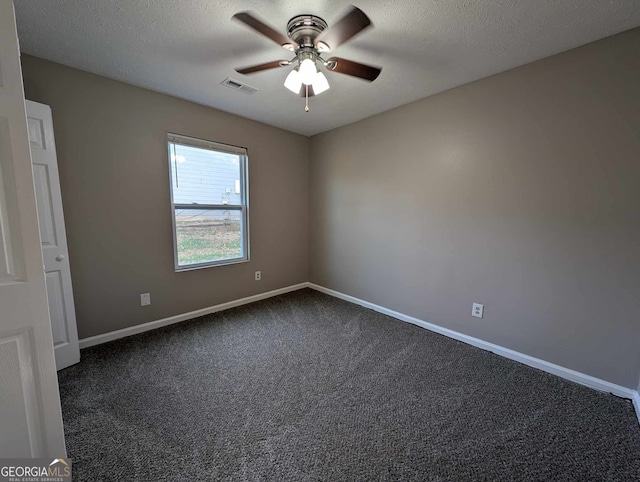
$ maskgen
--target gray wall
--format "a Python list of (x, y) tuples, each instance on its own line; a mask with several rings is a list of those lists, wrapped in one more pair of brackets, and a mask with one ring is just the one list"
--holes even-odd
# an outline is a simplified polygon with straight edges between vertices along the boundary
[[(394, 110), (309, 139), (239, 117), (24, 55), (23, 60), (26, 97), (52, 106), (80, 338), (100, 334), (308, 280), (378, 304), (573, 369), (629, 387), (637, 387), (640, 370), (640, 295), (640, 30), (636, 29)], [(179, 273), (174, 273), (165, 135), (170, 131), (250, 148), (251, 258), (250, 263)], [(472, 301), (486, 304), (483, 321), (470, 316)], [(138, 294), (151, 291), (153, 305), (141, 309)], [(253, 282), (253, 271), (263, 270), (263, 282)]]
[[(26, 98), (52, 106), (79, 335), (83, 338), (198, 309), (308, 280), (308, 138), (219, 111), (28, 56), (22, 56)], [(166, 140), (167, 131), (247, 147), (249, 152), (251, 262), (179, 273), (173, 269), (173, 249)], [(152, 306), (140, 308), (139, 293), (151, 292)], [(254, 282), (253, 272), (262, 270), (262, 281)]]
[[(634, 389), (640, 372), (640, 89), (640, 30), (635, 30), (407, 105), (311, 139), (310, 195), (310, 281), (412, 316)], [(471, 318), (471, 302), (485, 303), (485, 319)]]

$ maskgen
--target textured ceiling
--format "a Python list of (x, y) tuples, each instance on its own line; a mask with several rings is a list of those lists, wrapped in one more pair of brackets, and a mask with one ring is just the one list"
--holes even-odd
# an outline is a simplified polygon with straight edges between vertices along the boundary
[[(284, 32), (288, 20), (297, 14), (308, 13), (323, 17), (330, 25), (342, 16), (350, 1), (318, 0), (314, 2), (251, 0), (15, 0), (20, 41), (23, 52), (83, 70), (186, 99), (306, 135), (311, 135), (353, 122), (410, 102), (640, 25), (639, 0), (362, 0), (354, 3), (370, 17), (375, 26), (334, 50), (333, 55), (384, 67), (381, 76), (372, 83), (334, 73), (327, 74), (332, 89), (310, 100), (311, 112), (304, 113), (304, 100), (295, 96), (282, 86), (289, 69), (285, 68), (244, 76), (235, 72), (232, 67), (290, 58), (291, 54), (230, 18), (238, 11), (250, 10), (267, 23)], [(259, 89), (258, 93), (247, 95), (219, 84), (227, 77), (237, 79)]]

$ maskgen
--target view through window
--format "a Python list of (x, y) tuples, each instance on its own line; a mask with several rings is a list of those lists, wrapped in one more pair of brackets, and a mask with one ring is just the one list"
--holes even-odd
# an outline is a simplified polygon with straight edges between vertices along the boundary
[(177, 271), (245, 261), (248, 261), (247, 204), (247, 149), (173, 134), (168, 134), (168, 151), (171, 185), (171, 192), (174, 227), (175, 267)]

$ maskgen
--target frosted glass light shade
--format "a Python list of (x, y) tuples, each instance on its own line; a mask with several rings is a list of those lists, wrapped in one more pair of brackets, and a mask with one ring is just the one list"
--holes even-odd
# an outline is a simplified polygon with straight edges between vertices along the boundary
[(314, 61), (308, 58), (302, 61), (299, 68), (300, 77), (303, 84), (307, 85), (311, 85), (315, 78), (317, 71), (316, 66)]
[(314, 78), (312, 85), (314, 94), (317, 95), (329, 89), (330, 87), (328, 82), (325, 76), (322, 72), (317, 72)]
[(301, 89), (302, 83), (301, 77), (299, 72), (294, 69), (289, 74), (285, 80), (284, 86), (295, 94), (299, 94)]

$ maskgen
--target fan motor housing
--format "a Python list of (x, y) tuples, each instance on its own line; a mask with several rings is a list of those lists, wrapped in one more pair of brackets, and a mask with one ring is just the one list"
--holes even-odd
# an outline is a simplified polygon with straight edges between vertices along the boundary
[(287, 24), (287, 36), (301, 47), (314, 47), (314, 40), (321, 32), (327, 28), (327, 23), (321, 18), (310, 14), (294, 16)]

